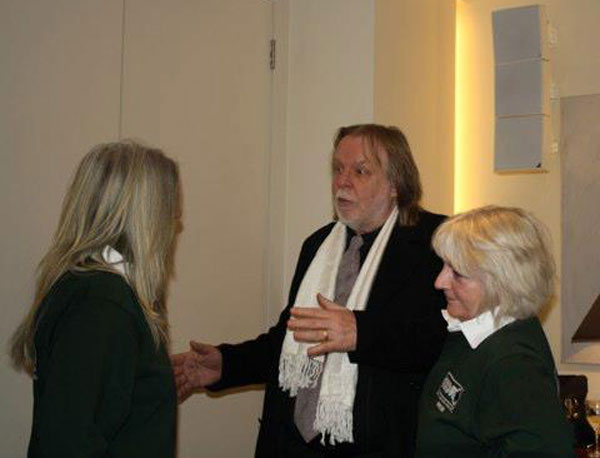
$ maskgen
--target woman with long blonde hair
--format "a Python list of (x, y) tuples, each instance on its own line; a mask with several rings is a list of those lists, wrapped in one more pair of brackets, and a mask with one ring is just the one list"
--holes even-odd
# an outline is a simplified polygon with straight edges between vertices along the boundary
[(60, 220), (50, 248), (39, 264), (35, 297), (29, 312), (12, 337), (11, 355), (14, 366), (27, 372), (34, 379), (34, 410), (28, 457), (132, 457), (137, 456), (174, 457), (176, 401), (172, 372), (167, 352), (168, 334), (165, 301), (165, 292), (171, 269), (174, 244), (180, 216), (180, 193), (178, 165), (160, 151), (129, 140), (98, 145), (82, 159), (64, 199)]

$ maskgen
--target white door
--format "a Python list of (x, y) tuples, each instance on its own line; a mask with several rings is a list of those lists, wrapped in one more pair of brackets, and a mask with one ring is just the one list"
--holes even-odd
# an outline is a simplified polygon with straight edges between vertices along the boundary
[[(270, 92), (269, 43), (271, 35), (271, 2), (264, 0), (127, 0), (125, 4), (122, 136), (142, 139), (163, 148), (179, 161), (184, 191), (184, 230), (179, 240), (177, 259), (177, 277), (170, 291), (170, 318), (174, 351), (183, 350), (191, 338), (213, 343), (236, 342), (256, 336), (265, 327), (266, 269)], [(245, 457), (253, 455), (263, 391), (250, 390), (214, 399), (202, 394), (193, 396), (181, 407), (179, 457)]]

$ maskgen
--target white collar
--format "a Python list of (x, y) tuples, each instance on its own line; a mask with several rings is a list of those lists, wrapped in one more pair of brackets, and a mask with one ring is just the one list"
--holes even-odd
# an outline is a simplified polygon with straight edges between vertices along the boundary
[(102, 255), (103, 259), (109, 264), (116, 270), (125, 276), (125, 271), (127, 266), (122, 255), (112, 247), (108, 245), (103, 248)]
[(474, 318), (466, 321), (462, 321), (449, 315), (445, 309), (441, 311), (443, 317), (448, 324), (447, 328), (449, 332), (456, 332), (461, 331), (465, 337), (472, 349), (476, 349), (484, 340), (503, 327), (515, 321), (515, 317), (505, 316), (500, 318), (496, 324), (495, 315), (499, 309), (495, 308), (494, 311), (490, 310), (482, 313)]

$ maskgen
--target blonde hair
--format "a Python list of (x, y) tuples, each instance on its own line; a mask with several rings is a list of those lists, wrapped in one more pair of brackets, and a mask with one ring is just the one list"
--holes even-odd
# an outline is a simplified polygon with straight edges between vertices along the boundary
[(59, 223), (50, 248), (38, 266), (35, 296), (29, 312), (12, 337), (11, 356), (14, 366), (32, 374), (35, 362), (34, 339), (37, 313), (42, 301), (56, 281), (66, 272), (104, 271), (119, 273), (103, 259), (102, 252), (107, 244), (120, 252), (128, 266), (124, 277), (136, 294), (156, 344), (168, 343), (168, 330), (164, 300), (167, 281), (171, 271), (172, 253), (180, 208), (180, 198), (178, 165), (160, 150), (147, 147), (132, 140), (97, 145), (81, 161), (64, 199)]
[(497, 318), (504, 316), (523, 318), (535, 315), (543, 305), (547, 303), (554, 293), (555, 265), (550, 249), (549, 236), (547, 228), (530, 213), (520, 208), (492, 206), (486, 206), (454, 216), (442, 224), (435, 233), (432, 242), (435, 251), (441, 258), (460, 274), (480, 279), (484, 283), (485, 291), (483, 309), (489, 309), (499, 306)]

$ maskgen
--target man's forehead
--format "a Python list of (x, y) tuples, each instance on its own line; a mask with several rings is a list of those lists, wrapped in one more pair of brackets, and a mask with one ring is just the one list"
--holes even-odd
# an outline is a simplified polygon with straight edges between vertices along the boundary
[(382, 161), (385, 161), (387, 157), (384, 150), (365, 137), (353, 136), (347, 136), (342, 139), (333, 153), (332, 158), (333, 162), (339, 160), (345, 156), (340, 148), (341, 143), (347, 138), (351, 138), (360, 140), (361, 147), (359, 155), (356, 158), (354, 162), (359, 163), (372, 163), (378, 165), (382, 165)]
[[(353, 158), (352, 162), (359, 163), (378, 163), (378, 161), (374, 158), (372, 154), (368, 153), (361, 153), (361, 154)], [(333, 162), (342, 162), (346, 160), (347, 155), (343, 153), (338, 153), (334, 152), (332, 159)]]

